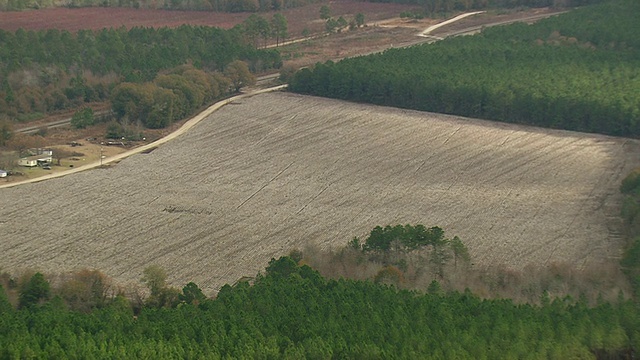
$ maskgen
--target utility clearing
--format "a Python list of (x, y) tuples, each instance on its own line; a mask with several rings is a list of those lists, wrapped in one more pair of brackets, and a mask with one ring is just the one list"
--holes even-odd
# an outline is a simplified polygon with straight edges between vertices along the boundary
[(621, 245), (619, 209), (622, 198), (617, 189), (624, 175), (640, 165), (640, 143), (636, 140), (529, 127), (283, 93), (268, 93), (232, 102), (216, 112), (184, 134), (150, 152), (134, 155), (113, 166), (0, 190), (0, 250), (2, 271), (17, 272), (26, 269), (56, 272), (86, 267), (100, 269), (121, 283), (138, 282), (144, 268), (154, 263), (166, 269), (175, 287), (194, 281), (210, 295), (223, 285), (260, 272), (270, 259), (310, 244), (325, 249), (339, 249), (355, 236), (365, 236), (375, 225), (418, 224), (443, 227), (448, 236), (458, 235), (469, 248), (474, 266), (505, 266), (519, 270), (530, 264), (545, 266), (557, 261), (580, 267), (619, 260)]

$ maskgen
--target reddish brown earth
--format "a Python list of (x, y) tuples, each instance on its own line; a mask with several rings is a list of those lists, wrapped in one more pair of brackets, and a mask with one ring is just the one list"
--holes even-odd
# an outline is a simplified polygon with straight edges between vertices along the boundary
[(230, 28), (246, 19), (246, 14), (235, 14), (189, 11), (173, 11), (146, 9), (118, 8), (80, 8), (76, 9), (62, 8), (55, 8), (18, 12), (0, 12), (0, 28), (7, 30), (14, 30), (21, 28), (38, 30), (43, 29), (56, 29), (74, 31), (85, 29), (117, 28), (123, 26), (130, 28), (135, 26), (150, 27), (161, 27), (165, 26), (176, 27), (183, 24), (215, 26), (226, 28)]
[[(115, 28), (123, 26), (129, 28), (137, 26), (148, 27), (176, 27), (184, 24), (210, 26), (229, 28), (244, 21), (250, 14), (246, 13), (226, 13), (203, 11), (178, 11), (147, 9), (117, 8), (80, 8), (76, 9), (62, 8), (55, 8), (17, 12), (0, 12), (0, 29), (14, 31), (19, 28), (39, 30), (40, 29), (57, 29), (75, 31), (82, 29), (90, 29)], [(397, 16), (403, 11), (413, 7), (405, 5), (368, 3), (355, 1), (330, 2), (331, 13), (335, 17), (343, 16), (348, 19), (359, 13), (364, 13), (366, 21), (374, 21), (391, 17)], [(304, 28), (308, 27), (311, 32), (324, 30), (324, 21), (319, 18), (319, 10), (322, 4), (316, 4), (280, 12), (287, 18), (290, 36), (298, 37)], [(270, 18), (274, 13), (262, 13), (264, 17)]]

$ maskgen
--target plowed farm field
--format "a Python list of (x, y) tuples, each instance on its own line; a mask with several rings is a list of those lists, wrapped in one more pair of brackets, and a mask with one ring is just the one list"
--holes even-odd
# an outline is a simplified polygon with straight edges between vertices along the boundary
[(187, 133), (149, 153), (132, 156), (109, 168), (92, 170), (55, 179), (0, 190), (0, 265), (4, 271), (15, 272), (28, 268), (52, 272), (88, 267), (100, 269), (120, 282), (139, 281), (144, 268), (154, 263), (167, 269), (172, 285), (181, 286), (192, 280), (210, 294), (223, 285), (260, 272), (271, 258), (310, 244), (326, 249), (343, 247), (353, 236), (364, 236), (376, 225), (417, 223), (442, 227), (449, 236), (457, 235), (468, 245), (476, 266), (505, 265), (515, 269), (561, 261), (577, 267), (618, 260), (621, 247), (618, 186), (625, 175), (640, 164), (640, 145), (634, 140), (502, 124), (450, 116), (358, 104), (286, 93), (269, 93), (237, 101), (218, 110)]

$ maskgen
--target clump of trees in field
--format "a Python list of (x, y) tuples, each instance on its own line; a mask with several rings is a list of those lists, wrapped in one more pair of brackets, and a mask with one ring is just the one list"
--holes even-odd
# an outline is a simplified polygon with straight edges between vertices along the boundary
[(456, 235), (453, 239), (447, 239), (444, 235), (444, 231), (438, 227), (427, 228), (419, 224), (415, 226), (408, 224), (404, 225), (388, 226), (384, 227), (376, 226), (362, 244), (357, 236), (350, 241), (348, 246), (352, 249), (361, 251), (373, 261), (378, 261), (385, 265), (395, 265), (403, 268), (407, 268), (407, 256), (413, 253), (418, 253), (422, 250), (433, 270), (433, 274), (442, 280), (444, 276), (444, 269), (449, 260), (453, 259), (457, 268), (458, 262), (468, 263), (470, 259), (468, 249)]
[(543, 266), (531, 264), (519, 269), (515, 269), (500, 265), (488, 267), (474, 264), (471, 251), (459, 236), (447, 237), (441, 228), (407, 224), (374, 228), (365, 238), (354, 237), (345, 247), (326, 251), (310, 246), (292, 251), (289, 256), (316, 269), (325, 277), (338, 279), (343, 277), (393, 285), (403, 289), (424, 290), (432, 287), (434, 280), (442, 291), (463, 291), (468, 288), (475, 294), (488, 298), (509, 298), (516, 302), (539, 304), (542, 294), (548, 294), (553, 298), (573, 297), (583, 299), (592, 305), (600, 301), (614, 301), (621, 295), (627, 297), (631, 295), (625, 275), (616, 263), (591, 265), (578, 269), (571, 264), (556, 262)]
[(613, 0), (606, 3), (583, 8), (530, 25), (522, 23), (485, 29), (480, 35), (454, 38), (428, 45), (388, 50), (383, 53), (344, 60), (338, 63), (328, 62), (296, 73), (290, 83), (289, 90), (296, 92), (369, 103), (539, 126), (623, 136), (640, 136), (640, 42), (637, 36), (637, 14), (640, 10), (640, 3), (628, 0)]
[(142, 278), (152, 293), (132, 308), (134, 301), (115, 290), (107, 277), (97, 271), (87, 270), (72, 274), (56, 285), (39, 272), (18, 281), (2, 277), (4, 283), (0, 288), (0, 358), (98, 358), (115, 357), (138, 358), (272, 358), (293, 359), (316, 358), (388, 358), (411, 359), (432, 357), (463, 359), (494, 358), (628, 358), (640, 349), (640, 311), (636, 303), (622, 300), (590, 307), (581, 299), (552, 299), (543, 295), (540, 305), (515, 304), (509, 300), (483, 300), (469, 292), (443, 292), (434, 281), (430, 293), (402, 290), (387, 285), (343, 279), (328, 280), (306, 265), (301, 266), (289, 256), (270, 260), (264, 274), (258, 274), (253, 283), (243, 282), (222, 287), (214, 300), (203, 295), (196, 284), (189, 283), (180, 291), (166, 286), (166, 273), (154, 266), (147, 268)]
[[(241, 26), (228, 30), (206, 27), (182, 26), (176, 29), (162, 28), (105, 29), (97, 31), (83, 30), (73, 33), (58, 30), (34, 31), (18, 30), (14, 33), (0, 30), (0, 123), (31, 120), (33, 116), (61, 110), (86, 106), (94, 102), (110, 100), (128, 86), (153, 99), (155, 109), (146, 109), (152, 119), (129, 118), (133, 121), (142, 121), (150, 127), (161, 127), (199, 107), (202, 103), (238, 90), (227, 85), (249, 84), (251, 78), (242, 71), (230, 77), (229, 69), (243, 67), (237, 62), (242, 61), (248, 71), (255, 72), (282, 66), (280, 55), (276, 50), (256, 49)], [(120, 116), (136, 112), (117, 109)], [(8, 140), (4, 133), (7, 128), (4, 124), (1, 144)], [(165, 114), (163, 119), (158, 118), (160, 113)], [(76, 121), (81, 127), (84, 121)], [(148, 84), (155, 86), (152, 90)]]

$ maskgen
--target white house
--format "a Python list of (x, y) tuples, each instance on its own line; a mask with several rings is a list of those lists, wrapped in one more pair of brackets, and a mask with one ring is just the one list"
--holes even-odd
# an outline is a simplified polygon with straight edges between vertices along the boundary
[(45, 163), (50, 164), (53, 160), (53, 158), (51, 154), (42, 154), (40, 155), (36, 155), (23, 158), (19, 159), (18, 164), (18, 165), (28, 167), (34, 167)]

